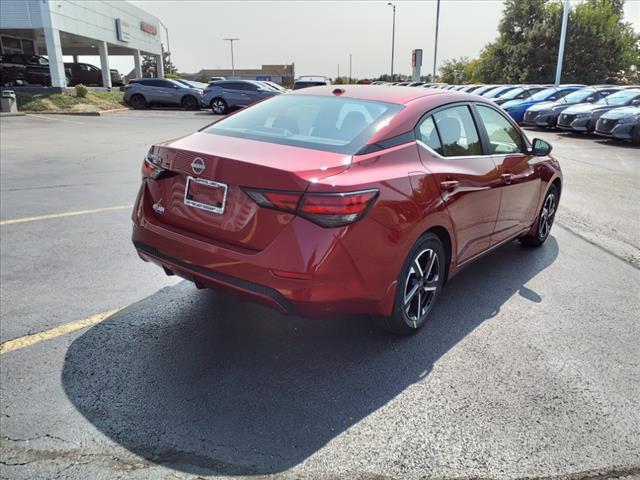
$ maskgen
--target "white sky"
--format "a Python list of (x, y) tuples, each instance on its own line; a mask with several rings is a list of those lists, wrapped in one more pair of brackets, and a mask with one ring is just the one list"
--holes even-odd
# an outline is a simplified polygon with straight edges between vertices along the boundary
[[(336, 77), (340, 65), (340, 75), (349, 75), (349, 53), (353, 54), (352, 75), (358, 78), (377, 76), (390, 71), (392, 10), (386, 1), (302, 1), (296, 2), (280, 1), (132, 0), (134, 4), (159, 18), (168, 28), (173, 62), (181, 72), (195, 72), (203, 68), (231, 68), (229, 43), (222, 38), (236, 37), (241, 39), (234, 46), (236, 68), (259, 68), (263, 64), (296, 63), (296, 75), (316, 74)], [(503, 0), (441, 0), (438, 61), (461, 56), (476, 57), (485, 44), (497, 37), (497, 27), (503, 7)], [(395, 73), (411, 74), (411, 49), (424, 48), (423, 73), (432, 71), (435, 28), (436, 0), (396, 1), (396, 24)], [(625, 19), (633, 23), (636, 31), (640, 31), (640, 0), (626, 0)], [(133, 67), (132, 57), (114, 57), (110, 58), (112, 67), (127, 74)], [(161, 29), (163, 40), (166, 33)], [(99, 65), (98, 58), (92, 63)]]

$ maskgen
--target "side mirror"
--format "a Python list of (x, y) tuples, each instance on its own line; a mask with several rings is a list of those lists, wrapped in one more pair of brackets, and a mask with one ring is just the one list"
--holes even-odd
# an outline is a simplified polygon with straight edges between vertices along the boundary
[(552, 150), (552, 146), (547, 142), (539, 138), (535, 138), (532, 143), (531, 153), (535, 156), (545, 156), (549, 154)]

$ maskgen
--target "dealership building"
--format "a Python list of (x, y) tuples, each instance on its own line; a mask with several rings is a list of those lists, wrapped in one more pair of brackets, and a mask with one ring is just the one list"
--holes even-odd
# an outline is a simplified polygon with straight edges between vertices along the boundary
[(103, 85), (111, 87), (109, 55), (133, 55), (136, 77), (142, 77), (141, 55), (155, 56), (158, 76), (163, 78), (162, 50), (159, 19), (123, 0), (0, 0), (0, 45), (2, 54), (18, 53), (48, 56), (52, 87), (67, 87), (66, 82), (63, 55), (73, 56), (76, 62), (79, 55), (99, 55)]
[(180, 74), (183, 78), (192, 79), (208, 79), (212, 77), (220, 77), (249, 80), (267, 80), (286, 85), (292, 85), (295, 78), (295, 64), (278, 64), (262, 65), (260, 69), (203, 69), (196, 73), (190, 74)]

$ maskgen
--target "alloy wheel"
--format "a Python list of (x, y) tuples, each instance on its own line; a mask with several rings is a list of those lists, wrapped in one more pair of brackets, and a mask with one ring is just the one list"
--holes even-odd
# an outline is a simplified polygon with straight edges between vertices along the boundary
[(226, 106), (224, 100), (220, 99), (217, 99), (213, 101), (211, 106), (214, 113), (219, 114), (223, 114), (225, 110)]
[(414, 328), (421, 324), (429, 312), (435, 300), (439, 282), (439, 259), (437, 253), (432, 249), (424, 249), (417, 254), (408, 272), (405, 282), (403, 299), (404, 301), (404, 311), (407, 318)]
[(556, 201), (554, 193), (550, 193), (546, 198), (543, 207), (540, 218), (539, 229), (539, 234), (542, 239), (546, 238), (548, 235), (552, 226), (556, 210)]

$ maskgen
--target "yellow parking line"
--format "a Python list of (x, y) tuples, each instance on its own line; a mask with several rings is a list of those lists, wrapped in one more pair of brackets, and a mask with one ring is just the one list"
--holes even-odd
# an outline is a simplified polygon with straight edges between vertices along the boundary
[(80, 329), (95, 325), (101, 322), (120, 311), (121, 309), (119, 308), (91, 316), (84, 319), (64, 324), (42, 332), (28, 335), (4, 342), (0, 346), (0, 354), (7, 353), (16, 350), (31, 346), (37, 343), (70, 333)]
[(46, 220), (87, 214), (126, 209), (131, 209), (133, 205), (124, 205), (118, 206), (101, 208), (84, 210), (53, 214), (20, 218), (0, 221), (0, 225), (7, 225), (30, 222), (42, 220)]

